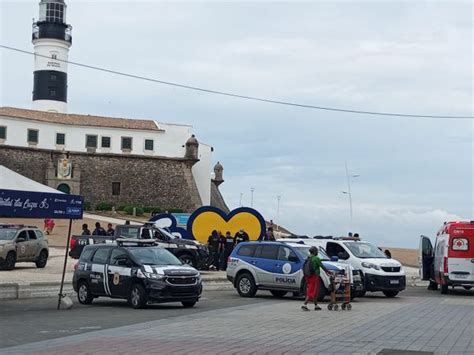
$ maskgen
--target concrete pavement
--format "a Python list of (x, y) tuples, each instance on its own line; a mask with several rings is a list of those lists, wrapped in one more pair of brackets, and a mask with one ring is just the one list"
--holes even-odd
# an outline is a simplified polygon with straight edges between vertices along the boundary
[(341, 354), (345, 353), (366, 354), (376, 354), (382, 351), (424, 351), (439, 354), (472, 354), (474, 350), (474, 299), (471, 294), (459, 294), (442, 297), (437, 293), (417, 288), (419, 295), (398, 297), (393, 299), (374, 296), (354, 301), (353, 311), (329, 311), (325, 308), (319, 312), (303, 312), (299, 309), (301, 300), (265, 298), (264, 302), (252, 303), (152, 321), (106, 330), (102, 330), (8, 348), (1, 349), (2, 354), (63, 354), (112, 353), (125, 354), (140, 353), (149, 354), (154, 353), (237, 354), (305, 354), (324, 353)]

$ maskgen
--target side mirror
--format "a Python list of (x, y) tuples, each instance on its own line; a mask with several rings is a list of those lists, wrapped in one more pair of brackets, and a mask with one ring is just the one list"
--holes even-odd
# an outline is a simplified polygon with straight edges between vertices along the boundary
[(291, 262), (299, 262), (299, 258), (297, 256), (291, 255), (288, 257), (288, 260)]
[(337, 256), (332, 256), (331, 259), (331, 261), (335, 262), (339, 261), (339, 257)]

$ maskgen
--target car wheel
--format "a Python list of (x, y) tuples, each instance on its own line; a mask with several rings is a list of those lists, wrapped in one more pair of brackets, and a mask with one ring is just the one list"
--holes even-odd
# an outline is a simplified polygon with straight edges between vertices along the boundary
[(429, 281), (428, 290), (436, 290), (438, 289), (438, 285), (437, 283), (433, 281)]
[(46, 266), (48, 258), (48, 253), (45, 251), (47, 250), (42, 250), (39, 255), (36, 261), (35, 262), (37, 268), (43, 268)]
[(383, 291), (383, 294), (387, 297), (392, 298), (398, 295), (399, 291)]
[(242, 273), (238, 278), (236, 283), (238, 292), (241, 297), (254, 297), (257, 291), (257, 288), (254, 279), (252, 275), (248, 273)]
[(191, 255), (187, 254), (183, 254), (178, 257), (181, 262), (186, 265), (188, 265), (194, 267), (195, 267), (195, 263), (194, 259)]
[(194, 307), (197, 302), (198, 301), (183, 301), (182, 303), (183, 307), (187, 308), (191, 308)]
[(466, 290), (471, 290), (472, 286), (464, 286), (462, 287)]
[(12, 270), (15, 268), (16, 260), (16, 256), (15, 252), (9, 252), (5, 260), (4, 267), (5, 270)]
[(81, 281), (78, 287), (77, 296), (79, 303), (84, 304), (91, 304), (94, 298), (91, 293), (90, 289), (86, 281)]
[(142, 285), (138, 284), (136, 284), (132, 286), (132, 287), (129, 294), (128, 301), (131, 306), (136, 309), (144, 308), (147, 304), (148, 298), (144, 289)]
[(448, 285), (446, 284), (442, 284), (441, 287), (441, 294), (447, 294), (448, 292)]
[(287, 293), (287, 291), (273, 290), (271, 291), (270, 291), (272, 295), (278, 298), (283, 298)]

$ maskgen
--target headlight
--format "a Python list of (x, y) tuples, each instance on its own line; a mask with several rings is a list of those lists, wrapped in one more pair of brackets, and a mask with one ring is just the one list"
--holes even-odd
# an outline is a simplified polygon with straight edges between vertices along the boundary
[(160, 274), (146, 272), (139, 270), (137, 272), (137, 277), (140, 278), (144, 278), (153, 279), (157, 280), (165, 278), (164, 277), (164, 275), (160, 275)]
[(370, 263), (366, 262), (362, 262), (362, 266), (366, 268), (371, 269), (380, 270), (380, 267), (377, 265)]

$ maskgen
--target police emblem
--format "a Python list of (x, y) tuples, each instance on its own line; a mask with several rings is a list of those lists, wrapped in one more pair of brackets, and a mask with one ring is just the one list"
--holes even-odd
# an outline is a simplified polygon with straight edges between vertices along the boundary
[(117, 271), (115, 274), (114, 272), (113, 283), (114, 285), (118, 285), (120, 281), (120, 275)]
[(283, 266), (282, 271), (283, 269), (283, 273), (288, 274), (291, 272), (291, 265), (289, 263), (285, 263)]

